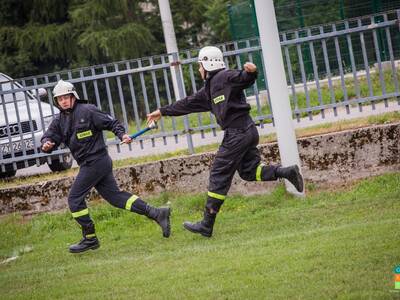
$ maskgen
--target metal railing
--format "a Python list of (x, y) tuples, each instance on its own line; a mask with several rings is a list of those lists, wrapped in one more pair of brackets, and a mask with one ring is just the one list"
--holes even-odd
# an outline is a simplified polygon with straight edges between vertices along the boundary
[[(357, 105), (361, 111), (363, 104), (370, 103), (373, 107), (377, 101), (384, 101), (386, 106), (388, 99), (399, 97), (398, 72), (396, 62), (400, 55), (399, 19), (400, 15), (399, 11), (363, 17), (291, 32), (282, 33), (282, 45), (291, 89), (295, 116), (299, 119), (303, 113), (307, 113), (312, 119), (312, 113), (318, 111), (323, 114), (325, 109), (332, 108), (336, 116), (338, 107), (344, 106), (349, 114), (351, 105)], [(302, 83), (305, 96), (306, 105), (299, 103), (295, 87), (297, 82)], [(317, 99), (312, 103), (308, 87), (311, 79), (315, 85), (317, 93)], [(325, 79), (330, 97), (323, 98), (321, 94), (322, 88), (320, 84), (321, 79)], [(333, 80), (334, 76), (339, 84), (344, 95), (338, 98), (335, 94)], [(306, 53), (312, 66), (312, 71), (307, 74), (305, 70), (304, 53)], [(368, 88), (368, 93), (363, 92), (359, 87), (364, 79)], [(379, 76), (379, 91), (374, 81), (376, 76)], [(293, 71), (293, 65), (300, 65)], [(388, 82), (390, 85), (390, 89), (385, 88)], [(381, 57), (386, 57), (385, 63)]]
[[(40, 138), (49, 124), (49, 117), (58, 112), (52, 101), (52, 89), (60, 78), (74, 83), (80, 96), (120, 120), (130, 133), (144, 126), (147, 113), (195, 92), (203, 83), (197, 71), (197, 49), (180, 52), (112, 63), (5, 81), (0, 84), (0, 171), (4, 172), (11, 168), (26, 167), (34, 162), (37, 166), (45, 161), (51, 164), (53, 157), (60, 158), (68, 149), (56, 150), (51, 156), (40, 152)], [(346, 20), (331, 24), (281, 33), (281, 43), (294, 117), (299, 120), (303, 117), (313, 118), (316, 113), (325, 116), (325, 110), (332, 109), (336, 115), (339, 107), (345, 107), (348, 114), (354, 106), (361, 110), (366, 105), (374, 105), (381, 100), (386, 104), (394, 98), (400, 105), (397, 60), (400, 56), (400, 40), (399, 29), (400, 11), (391, 11), (376, 15)], [(218, 45), (223, 51), (227, 67), (240, 69), (245, 61), (255, 61), (260, 71), (259, 78), (252, 88), (245, 91), (252, 106), (251, 113), (254, 120), (262, 126), (273, 121), (260, 46), (258, 38)], [(189, 151), (193, 153), (194, 147), (192, 135), (197, 133), (204, 139), (206, 131), (214, 135), (219, 128), (212, 113), (199, 113), (188, 116), (161, 119), (159, 132), (139, 137), (138, 141), (143, 150), (145, 140), (150, 140), (154, 147), (156, 139), (162, 139), (164, 146), (186, 137)], [(108, 145), (115, 145), (120, 152), (119, 140), (105, 133)], [(43, 88), (48, 92), (44, 99), (39, 97)], [(175, 89), (172, 73), (177, 74)]]

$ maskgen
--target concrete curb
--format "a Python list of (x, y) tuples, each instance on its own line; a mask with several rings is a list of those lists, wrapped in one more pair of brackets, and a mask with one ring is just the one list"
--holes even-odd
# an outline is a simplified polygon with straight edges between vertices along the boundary
[[(302, 165), (302, 169), (306, 182), (311, 182), (335, 184), (344, 184), (348, 181), (400, 170), (400, 123), (375, 126), (303, 138), (298, 140), (298, 144)], [(126, 167), (114, 170), (117, 181), (121, 189), (132, 192), (144, 198), (150, 195), (156, 195), (164, 191), (188, 193), (207, 192), (209, 169), (213, 160), (215, 153), (205, 153), (197, 155), (175, 158), (144, 164)], [(69, 190), (74, 178), (68, 177), (32, 185), (0, 189), (0, 214), (15, 212), (21, 212), (27, 214), (63, 209), (67, 207), (67, 198)], [(236, 174), (233, 181), (230, 193), (262, 193), (275, 186), (276, 182), (245, 182)], [(279, 163), (279, 152), (277, 143), (272, 143), (259, 146), (262, 158), (267, 163)]]

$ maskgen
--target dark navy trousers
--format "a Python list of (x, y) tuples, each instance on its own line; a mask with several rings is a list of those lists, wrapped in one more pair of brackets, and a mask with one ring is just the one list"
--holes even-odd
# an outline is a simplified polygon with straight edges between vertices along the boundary
[(68, 198), (68, 204), (73, 216), (81, 226), (87, 226), (93, 223), (90, 218), (85, 199), (89, 192), (94, 187), (103, 198), (115, 207), (126, 209), (132, 211), (133, 201), (140, 199), (136, 195), (120, 190), (117, 184), (112, 171), (112, 161), (109, 155), (105, 154), (91, 161), (83, 163), (80, 167), (80, 170), (71, 188)]

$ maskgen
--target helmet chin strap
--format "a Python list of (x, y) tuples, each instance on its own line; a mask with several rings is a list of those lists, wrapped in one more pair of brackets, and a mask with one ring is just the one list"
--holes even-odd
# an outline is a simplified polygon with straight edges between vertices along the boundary
[(205, 81), (206, 80), (208, 76), (208, 72), (204, 67), (203, 63), (200, 63), (202, 67), (203, 73), (202, 79)]

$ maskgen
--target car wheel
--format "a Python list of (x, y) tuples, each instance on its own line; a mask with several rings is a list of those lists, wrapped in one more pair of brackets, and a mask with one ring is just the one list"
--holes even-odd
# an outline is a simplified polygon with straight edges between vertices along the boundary
[(51, 164), (48, 164), (49, 168), (54, 172), (63, 171), (71, 168), (73, 162), (72, 155), (68, 153), (69, 154), (64, 154), (63, 153), (62, 158), (61, 162), (59, 158), (53, 158)]
[(16, 170), (10, 170), (12, 171), (1, 172), (0, 170), (0, 179), (8, 178), (10, 177), (14, 177), (16, 174)]

